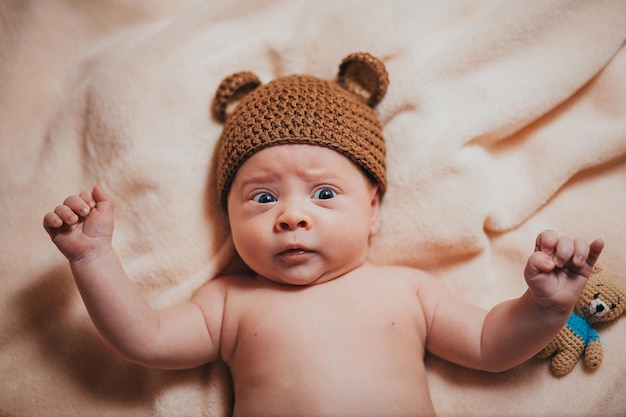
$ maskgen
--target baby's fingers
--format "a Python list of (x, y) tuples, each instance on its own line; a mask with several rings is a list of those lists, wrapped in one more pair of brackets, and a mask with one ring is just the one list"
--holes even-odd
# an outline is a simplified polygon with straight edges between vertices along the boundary
[[(76, 224), (80, 219), (78, 215), (69, 206), (65, 205), (60, 205), (56, 207), (53, 213), (60, 221), (64, 223), (57, 227), (61, 227), (63, 224), (72, 225)], [(56, 224), (60, 224), (58, 221), (54, 220)]]
[(541, 251), (536, 251), (529, 257), (524, 273), (526, 279), (531, 279), (540, 274), (545, 273), (549, 273), (554, 270), (555, 266), (552, 256), (549, 255)]
[(52, 236), (54, 236), (64, 231), (66, 226), (71, 226), (76, 224), (80, 221), (80, 217), (75, 213), (67, 205), (59, 205), (53, 212), (47, 213), (44, 217), (43, 225), (46, 231)]
[(48, 212), (44, 217), (43, 224), (45, 229), (49, 231), (60, 228), (64, 225), (64, 222), (56, 213), (52, 212)]
[[(95, 204), (94, 202), (92, 207), (91, 204), (91, 196), (83, 192), (80, 196), (74, 195), (66, 198), (62, 206), (57, 207), (57, 209), (60, 207), (66, 207), (70, 209), (75, 214), (82, 217), (87, 216)], [(65, 212), (65, 210), (62, 211)]]
[(96, 205), (91, 195), (84, 192), (79, 195), (70, 196), (65, 199), (62, 205), (57, 206), (53, 212), (47, 213), (44, 217), (44, 227), (49, 231), (62, 228), (65, 225), (73, 225), (79, 222), (81, 217), (87, 216)]
[(572, 262), (576, 267), (580, 267), (584, 265), (587, 260), (590, 250), (590, 246), (585, 240), (580, 238), (576, 238), (573, 242), (573, 249), (574, 251), (572, 257)]
[(600, 239), (595, 239), (589, 246), (589, 254), (586, 261), (590, 266), (594, 266), (604, 248), (604, 241)]
[(548, 255), (552, 256), (559, 240), (559, 236), (555, 231), (551, 230), (545, 230), (538, 235), (536, 240), (535, 251), (540, 251)]
[[(568, 237), (564, 236), (558, 240), (555, 251), (554, 256), (554, 261), (557, 267), (562, 268), (571, 259), (575, 252), (574, 250), (575, 246), (574, 244), (574, 240)], [(585, 257), (586, 260), (586, 254)]]
[(80, 196), (83, 200), (89, 207), (91, 209), (92, 209), (96, 207), (96, 203), (91, 193), (86, 192), (82, 192), (81, 191)]

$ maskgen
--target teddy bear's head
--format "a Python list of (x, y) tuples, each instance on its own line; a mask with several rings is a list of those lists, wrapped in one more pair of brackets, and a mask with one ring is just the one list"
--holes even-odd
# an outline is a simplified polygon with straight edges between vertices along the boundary
[(588, 282), (575, 307), (574, 312), (583, 317), (590, 323), (604, 322), (612, 320), (616, 318), (622, 314), (626, 308), (626, 293), (620, 288), (607, 275), (603, 273), (600, 267), (596, 265), (593, 270)]

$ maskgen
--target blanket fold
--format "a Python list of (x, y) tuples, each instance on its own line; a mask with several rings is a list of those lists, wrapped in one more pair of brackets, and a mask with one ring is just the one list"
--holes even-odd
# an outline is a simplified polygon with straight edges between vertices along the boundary
[[(222, 126), (210, 117), (210, 101), (221, 79), (242, 69), (253, 71), (265, 82), (292, 73), (308, 73), (326, 79), (335, 78), (340, 60), (350, 52), (367, 51), (385, 61), (391, 82), (385, 99), (377, 106), (387, 143), (389, 188), (383, 203), (381, 233), (372, 240), (371, 258), (377, 262), (426, 268), (458, 295), (486, 308), (525, 291), (522, 270), (538, 232), (550, 227), (566, 235), (605, 239), (606, 249), (601, 261), (606, 271), (625, 271), (626, 223), (620, 219), (626, 207), (626, 2), (619, 0), (501, 0), (416, 2), (363, 0), (328, 3), (289, 0), (212, 2), (187, 1), (79, 2), (23, 0), (0, 4), (0, 204), (2, 237), (0, 243), (0, 415), (21, 416), (217, 416), (230, 414), (232, 397), (228, 368), (220, 362), (185, 371), (161, 371), (142, 368), (122, 360), (106, 345), (91, 324), (67, 266), (41, 226), (43, 216), (70, 195), (99, 184), (114, 197), (116, 218), (114, 244), (133, 282), (157, 309), (188, 299), (203, 283), (238, 263), (214, 186), (213, 151)], [(590, 374), (579, 367), (558, 381), (549, 373), (547, 361), (535, 360), (496, 376), (464, 369), (430, 356), (426, 358), (430, 390), (437, 413), (442, 416), (479, 416), (626, 415), (626, 401), (618, 390), (626, 381), (626, 333), (620, 320), (598, 329), (606, 352), (602, 367)]]

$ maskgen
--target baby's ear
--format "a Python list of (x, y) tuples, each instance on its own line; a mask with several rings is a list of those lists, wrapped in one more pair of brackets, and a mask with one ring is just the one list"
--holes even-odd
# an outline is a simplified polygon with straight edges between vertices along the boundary
[(342, 87), (362, 98), (367, 105), (373, 108), (382, 100), (386, 93), (389, 82), (388, 74), (382, 61), (370, 54), (361, 52), (351, 54), (344, 58), (339, 67), (338, 82)]
[(239, 72), (226, 77), (220, 84), (217, 89), (215, 94), (211, 109), (213, 116), (223, 123), (234, 110), (241, 99), (254, 90), (262, 84), (258, 77), (253, 72)]

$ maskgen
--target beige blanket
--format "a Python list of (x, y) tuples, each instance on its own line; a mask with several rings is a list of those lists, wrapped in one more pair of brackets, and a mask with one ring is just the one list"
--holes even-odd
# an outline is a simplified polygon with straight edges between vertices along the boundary
[[(525, 291), (522, 269), (538, 232), (548, 227), (565, 234), (607, 241), (600, 263), (626, 286), (626, 52), (626, 2), (622, 0), (338, 1), (249, 0), (201, 2), (196, 0), (124, 1), (3, 0), (0, 4), (0, 397), (0, 416), (227, 416), (231, 394), (227, 369), (220, 363), (182, 372), (149, 370), (123, 361), (104, 344), (89, 320), (66, 264), (41, 227), (42, 216), (71, 194), (100, 183), (116, 200), (115, 245), (133, 281), (157, 308), (188, 298), (204, 282), (230, 263), (233, 251), (212, 181), (211, 155), (221, 127), (208, 113), (212, 95), (223, 77), (239, 70), (254, 70), (264, 82), (289, 73), (308, 73), (332, 80), (341, 59), (350, 52), (366, 50), (386, 61), (391, 81), (387, 96), (377, 108), (387, 137), (390, 187), (384, 202), (382, 232), (373, 243), (372, 258), (380, 262), (411, 265), (431, 270), (456, 293), (486, 308)], [(467, 370), (430, 356), (426, 358), (430, 388), (436, 410), (442, 416), (626, 416), (626, 318), (598, 328), (606, 356), (599, 370), (589, 373), (580, 362), (572, 373), (558, 380), (549, 373), (547, 361), (536, 359), (508, 372), (492, 374)]]

